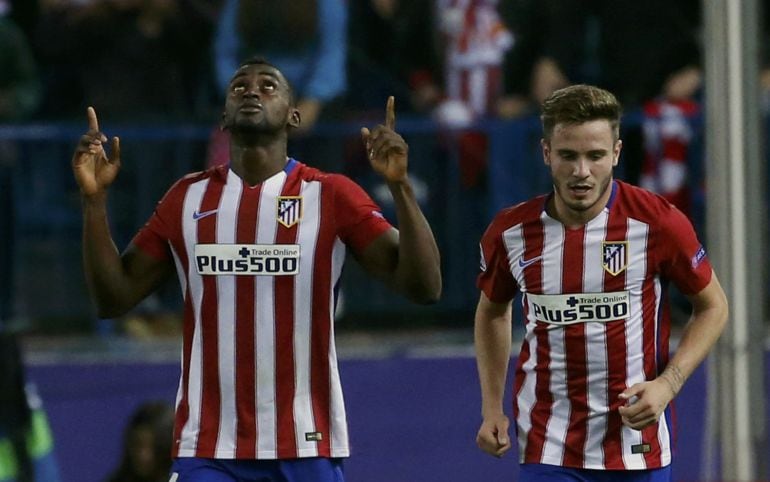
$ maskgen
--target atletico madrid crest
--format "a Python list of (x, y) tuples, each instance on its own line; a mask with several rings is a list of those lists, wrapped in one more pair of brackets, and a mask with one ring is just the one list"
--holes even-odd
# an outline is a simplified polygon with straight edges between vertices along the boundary
[(628, 241), (616, 241), (614, 242), (603, 242), (602, 245), (603, 250), (602, 257), (602, 262), (604, 270), (610, 274), (615, 276), (621, 273), (626, 269), (628, 261), (627, 255), (628, 251)]
[(290, 228), (300, 221), (302, 214), (302, 196), (279, 196), (277, 199), (277, 218), (278, 222), (287, 228)]

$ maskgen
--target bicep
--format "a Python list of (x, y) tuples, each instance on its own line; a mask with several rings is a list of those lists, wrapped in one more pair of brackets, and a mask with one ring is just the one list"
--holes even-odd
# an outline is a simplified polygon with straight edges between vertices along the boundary
[(131, 243), (121, 256), (121, 261), (130, 285), (130, 295), (137, 302), (142, 299), (160, 286), (163, 281), (171, 274), (173, 267), (169, 258), (161, 259), (152, 256), (136, 246), (135, 244)]
[(399, 234), (397, 229), (391, 227), (373, 240), (362, 252), (354, 253), (355, 258), (367, 273), (380, 279), (388, 279), (394, 274), (398, 263), (399, 249)]
[(727, 311), (727, 298), (715, 273), (712, 270), (711, 279), (705, 287), (697, 293), (693, 295), (689, 295), (688, 298), (692, 305), (694, 314), (696, 314), (713, 309), (717, 309)]

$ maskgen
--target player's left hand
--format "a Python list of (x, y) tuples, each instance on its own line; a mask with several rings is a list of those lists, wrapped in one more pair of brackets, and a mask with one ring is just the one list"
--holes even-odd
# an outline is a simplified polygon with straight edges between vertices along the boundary
[(656, 423), (667, 406), (673, 398), (673, 393), (668, 383), (660, 379), (634, 384), (619, 395), (619, 399), (627, 401), (626, 405), (619, 407), (619, 411), (623, 424), (633, 429), (640, 430)]
[(394, 96), (390, 96), (387, 101), (385, 123), (377, 126), (371, 131), (365, 127), (360, 130), (370, 163), (375, 171), (384, 177), (387, 182), (404, 182), (407, 178), (408, 154), (408, 145), (404, 140), (395, 130)]

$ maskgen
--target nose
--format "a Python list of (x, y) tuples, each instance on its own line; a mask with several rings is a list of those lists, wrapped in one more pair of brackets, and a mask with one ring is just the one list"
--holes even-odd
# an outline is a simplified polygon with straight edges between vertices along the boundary
[(574, 175), (579, 178), (587, 178), (590, 174), (590, 168), (588, 160), (584, 158), (580, 158), (575, 164)]

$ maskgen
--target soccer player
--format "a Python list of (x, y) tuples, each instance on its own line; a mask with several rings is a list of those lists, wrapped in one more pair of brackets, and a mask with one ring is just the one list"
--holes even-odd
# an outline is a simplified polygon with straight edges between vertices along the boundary
[(417, 204), (407, 174), (407, 144), (395, 130), (394, 98), (388, 98), (384, 125), (361, 131), (371, 165), (387, 184), (395, 202), (399, 231), (386, 221), (375, 204), (358, 185), (342, 175), (324, 173), (287, 156), (287, 136), (301, 121), (289, 83), (278, 69), (261, 59), (250, 59), (237, 69), (229, 85), (221, 123), (231, 134), (230, 164), (185, 176), (168, 191), (149, 220), (122, 254), (117, 251), (110, 234), (106, 212), (107, 192), (120, 168), (120, 139), (112, 138), (110, 158), (103, 148), (107, 138), (100, 132), (94, 108), (88, 108), (89, 131), (79, 141), (71, 163), (81, 191), (84, 216), (83, 257), (90, 289), (101, 317), (114, 317), (124, 313), (159, 286), (164, 278), (176, 270), (184, 297), (183, 353), (174, 432), (172, 479), (182, 482), (252, 480), (303, 482), (343, 481), (341, 459), (349, 455), (347, 425), (333, 336), (333, 319), (337, 288), (347, 248), (365, 269), (419, 304), (435, 302), (440, 297), (441, 283), (438, 249), (429, 226)]
[[(714, 344), (726, 324), (728, 308), (725, 296), (691, 224), (681, 212), (658, 196), (612, 178), (623, 145), (619, 137), (621, 108), (613, 94), (593, 86), (577, 85), (556, 91), (542, 103), (542, 154), (552, 176), (553, 192), (500, 211), (481, 239), (481, 271), (477, 283), (481, 291), (475, 318), (475, 341), (482, 397), (482, 423), (476, 439), (481, 450), (499, 457), (511, 448), (509, 425), (502, 403), (511, 345), (511, 301), (516, 291), (521, 292), (525, 331), (514, 379), (514, 412), (521, 464), (521, 481), (669, 481), (671, 454), (669, 404)], [(693, 311), (674, 356), (669, 357), (670, 318), (664, 295), (669, 280), (691, 299)]]

